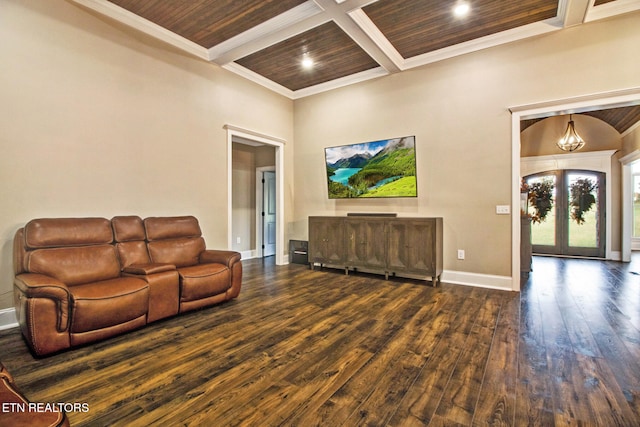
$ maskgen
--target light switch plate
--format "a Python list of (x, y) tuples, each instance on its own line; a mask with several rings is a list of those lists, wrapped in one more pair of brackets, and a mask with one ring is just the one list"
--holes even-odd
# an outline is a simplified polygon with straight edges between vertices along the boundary
[(499, 214), (506, 215), (510, 214), (510, 206), (508, 205), (497, 205), (496, 208), (496, 214)]

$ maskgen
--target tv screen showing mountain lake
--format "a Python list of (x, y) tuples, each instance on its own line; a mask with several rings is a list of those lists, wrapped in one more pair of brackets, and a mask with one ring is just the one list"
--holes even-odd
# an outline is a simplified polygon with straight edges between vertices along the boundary
[(328, 194), (331, 199), (344, 198), (413, 197), (417, 197), (416, 163), (415, 150), (415, 136), (410, 136), (370, 142), (325, 148), (326, 166), (328, 181)]

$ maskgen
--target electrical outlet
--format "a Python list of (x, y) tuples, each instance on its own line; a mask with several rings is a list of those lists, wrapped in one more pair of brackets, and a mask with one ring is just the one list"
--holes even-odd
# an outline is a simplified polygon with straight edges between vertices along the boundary
[(459, 249), (458, 248), (457, 255), (458, 260), (464, 260), (465, 258), (465, 251), (461, 249)]
[(237, 237), (236, 242), (237, 244), (241, 244), (241, 237)]

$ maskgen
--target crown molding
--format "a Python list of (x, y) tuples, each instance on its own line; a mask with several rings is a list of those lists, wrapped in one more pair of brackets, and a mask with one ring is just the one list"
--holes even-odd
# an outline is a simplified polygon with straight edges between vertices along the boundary
[(108, 1), (92, 0), (68, 0), (70, 1), (121, 23), (159, 40), (206, 61), (210, 61), (208, 50), (187, 39), (172, 32), (152, 22), (130, 12)]

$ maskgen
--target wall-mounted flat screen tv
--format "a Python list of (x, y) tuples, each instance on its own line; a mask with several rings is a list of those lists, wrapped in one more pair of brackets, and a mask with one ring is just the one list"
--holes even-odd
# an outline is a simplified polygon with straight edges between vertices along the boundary
[(397, 138), (325, 148), (325, 154), (328, 188), (328, 195), (330, 199), (361, 198), (417, 197), (416, 163), (415, 146), (415, 135)]

